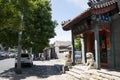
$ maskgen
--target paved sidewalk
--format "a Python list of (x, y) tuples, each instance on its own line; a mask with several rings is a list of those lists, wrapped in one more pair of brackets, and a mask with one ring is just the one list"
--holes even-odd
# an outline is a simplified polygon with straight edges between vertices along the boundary
[(56, 67), (55, 65), (62, 65), (64, 61), (63, 59), (63, 61), (61, 60), (56, 59), (56, 60), (41, 61), (34, 61), (34, 66), (30, 68), (28, 67), (26, 67), (22, 68), (22, 74), (17, 74), (14, 72), (14, 68), (8, 70), (3, 72), (3, 73), (0, 74), (0, 80), (69, 80), (65, 78), (65, 75), (62, 75)]

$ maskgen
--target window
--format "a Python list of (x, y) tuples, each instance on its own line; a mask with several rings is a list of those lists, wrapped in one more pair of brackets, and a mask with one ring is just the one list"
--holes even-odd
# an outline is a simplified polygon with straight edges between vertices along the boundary
[(27, 54), (21, 54), (21, 57), (29, 57), (29, 55)]

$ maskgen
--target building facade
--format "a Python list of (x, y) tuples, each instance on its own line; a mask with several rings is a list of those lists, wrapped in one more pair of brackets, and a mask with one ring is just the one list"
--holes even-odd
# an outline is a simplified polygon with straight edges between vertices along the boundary
[(71, 30), (72, 34), (73, 56), (73, 63), (75, 62), (74, 45), (74, 40), (76, 36), (76, 35), (80, 35), (82, 48), (81, 47), (82, 53), (82, 62), (85, 63), (86, 61), (86, 54), (87, 52), (91, 52), (93, 53), (97, 68), (99, 69), (102, 67), (104, 67), (109, 68), (107, 67), (113, 68), (120, 69), (120, 48), (120, 36), (119, 38), (120, 30), (120, 0), (89, 0), (88, 4), (90, 7), (90, 8), (72, 20), (66, 22), (66, 21), (62, 23), (63, 29), (67, 31), (70, 30)]
[(71, 52), (71, 42), (69, 41), (57, 41), (55, 42), (53, 43), (55, 44), (51, 44), (50, 47), (47, 47), (43, 50), (44, 56), (46, 60), (51, 59), (55, 59), (59, 58), (60, 59), (64, 59), (64, 58), (67, 52), (68, 54), (70, 50)]
[(69, 47), (73, 44), (69, 41), (56, 41), (55, 43), (54, 41), (53, 47), (54, 51), (57, 56), (57, 58), (61, 58), (65, 57), (65, 54), (63, 53), (71, 51), (71, 47)]

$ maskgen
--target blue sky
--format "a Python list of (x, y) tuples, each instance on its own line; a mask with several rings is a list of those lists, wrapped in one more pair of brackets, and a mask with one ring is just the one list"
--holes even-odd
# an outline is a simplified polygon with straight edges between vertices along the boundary
[(55, 28), (56, 36), (54, 38), (50, 39), (50, 43), (54, 43), (56, 41), (71, 41), (71, 32), (69, 31), (65, 31), (62, 29), (61, 22), (66, 20), (75, 18), (77, 16), (88, 8), (87, 1), (89, 0), (51, 0), (52, 8), (52, 19), (57, 21), (58, 22), (58, 26)]

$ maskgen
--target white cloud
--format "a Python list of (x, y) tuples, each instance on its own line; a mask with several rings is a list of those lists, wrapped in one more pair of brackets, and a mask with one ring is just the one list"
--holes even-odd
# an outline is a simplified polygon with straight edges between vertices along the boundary
[(88, 5), (87, 4), (88, 0), (65, 0), (68, 2), (79, 7), (84, 9), (88, 8)]

